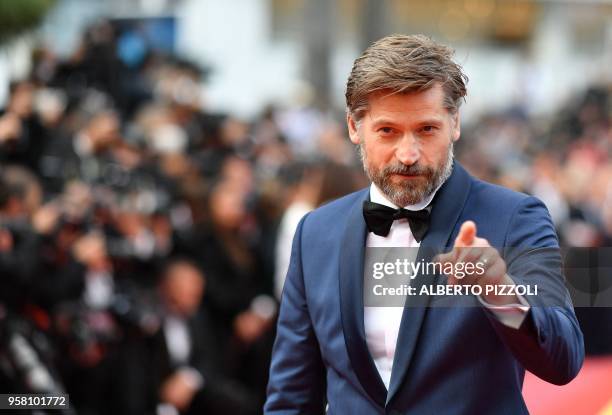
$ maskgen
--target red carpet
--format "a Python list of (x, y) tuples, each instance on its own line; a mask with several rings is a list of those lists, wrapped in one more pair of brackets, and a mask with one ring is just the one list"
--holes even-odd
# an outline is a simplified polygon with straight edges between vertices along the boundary
[(566, 386), (557, 386), (544, 382), (530, 373), (526, 374), (523, 393), (531, 415), (556, 415), (560, 414), (583, 415), (612, 415), (612, 356), (606, 357), (591, 357), (587, 358), (579, 375)]

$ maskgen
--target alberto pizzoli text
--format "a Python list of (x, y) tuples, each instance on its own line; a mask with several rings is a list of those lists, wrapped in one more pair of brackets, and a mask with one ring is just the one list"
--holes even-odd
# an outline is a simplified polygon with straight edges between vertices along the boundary
[(474, 295), (478, 296), (485, 295), (505, 295), (534, 296), (538, 296), (538, 289), (537, 285), (485, 285), (484, 287), (480, 285), (424, 285), (419, 288), (411, 286), (407, 284), (403, 284), (397, 287), (385, 287), (382, 285), (373, 285), (373, 292), (375, 296), (407, 296), (422, 295), (439, 296), (462, 295)]

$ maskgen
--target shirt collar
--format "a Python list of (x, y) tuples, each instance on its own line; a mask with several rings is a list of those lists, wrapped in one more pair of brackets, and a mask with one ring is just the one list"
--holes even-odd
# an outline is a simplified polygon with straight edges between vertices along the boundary
[[(370, 201), (376, 203), (384, 205), (390, 207), (394, 209), (398, 209), (398, 206), (389, 200), (387, 198), (379, 188), (373, 183), (372, 183), (370, 187)], [(427, 197), (419, 203), (405, 206), (404, 209), (415, 211), (421, 210), (428, 206), (435, 196), (437, 192), (440, 188), (444, 182), (443, 182)]]

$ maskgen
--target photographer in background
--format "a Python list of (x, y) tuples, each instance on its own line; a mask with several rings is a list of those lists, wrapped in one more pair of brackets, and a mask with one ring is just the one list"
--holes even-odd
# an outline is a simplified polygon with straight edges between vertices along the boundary
[(33, 252), (38, 252), (41, 246), (41, 238), (32, 224), (41, 222), (35, 219), (35, 213), (40, 203), (40, 196), (41, 190), (36, 177), (23, 168), (17, 167), (7, 167), (1, 172), (0, 179), (0, 272), (3, 276), (0, 280), (0, 302), (7, 308), (14, 311), (20, 311), (24, 304), (26, 293), (30, 287), (39, 263), (37, 256), (32, 256)]
[(42, 237), (38, 232), (45, 222), (37, 212), (40, 202), (40, 187), (35, 177), (26, 170), (19, 167), (9, 167), (2, 171), (0, 177), (0, 389), (5, 392), (24, 393), (64, 393), (64, 388), (54, 364), (55, 350), (48, 336), (46, 314), (33, 304), (29, 294), (33, 289), (36, 274), (39, 270), (40, 262), (38, 255), (32, 255), (41, 249)]
[(3, 164), (9, 162), (18, 164), (29, 168), (36, 172), (40, 158), (47, 140), (46, 132), (42, 125), (38, 115), (34, 110), (36, 87), (31, 81), (13, 81), (9, 86), (9, 100), (5, 109), (0, 112), (0, 160)]

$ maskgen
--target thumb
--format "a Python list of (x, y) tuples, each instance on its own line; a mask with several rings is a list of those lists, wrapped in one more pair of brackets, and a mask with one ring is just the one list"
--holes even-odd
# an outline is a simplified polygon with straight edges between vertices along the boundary
[(455, 240), (455, 247), (470, 246), (472, 245), (476, 236), (476, 224), (472, 221), (467, 221), (462, 224), (459, 232), (457, 237)]

